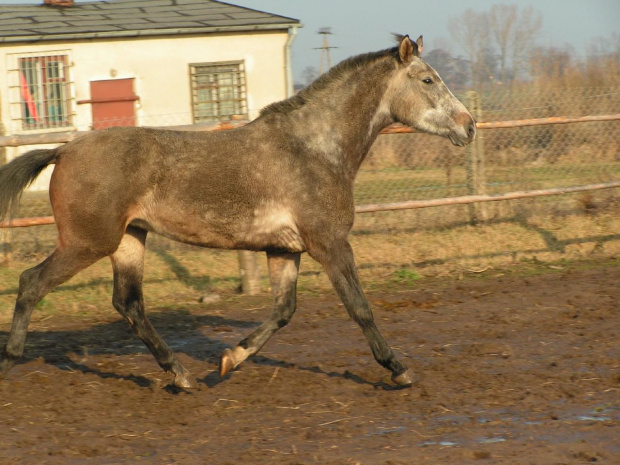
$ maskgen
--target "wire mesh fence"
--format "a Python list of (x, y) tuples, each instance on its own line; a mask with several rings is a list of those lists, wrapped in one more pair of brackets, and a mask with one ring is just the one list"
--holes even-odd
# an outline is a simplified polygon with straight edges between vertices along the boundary
[[(447, 140), (423, 134), (392, 134), (379, 136), (358, 176), (356, 187), (356, 203), (361, 204), (460, 196), (474, 193), (495, 194), (516, 191), (574, 186), (620, 180), (620, 120), (571, 124), (479, 130), (476, 142), (467, 148), (454, 147)], [(477, 117), (479, 122), (515, 120), (556, 116), (578, 116), (615, 113), (620, 106), (620, 88), (578, 88), (557, 90), (501, 91), (461, 95), (461, 99), (471, 108), (473, 98), (478, 98), (480, 107)], [(484, 220), (504, 218), (523, 212), (537, 213), (584, 208), (594, 208), (594, 196), (601, 199), (597, 204), (600, 209), (618, 197), (617, 191), (507, 202), (476, 207), (484, 211)], [(471, 214), (471, 207), (456, 206), (437, 209), (433, 212), (415, 212), (414, 217), (423, 216), (423, 224), (435, 226), (467, 220)], [(471, 150), (476, 150), (478, 159), (472, 167)], [(407, 212), (400, 212), (401, 218), (392, 217), (397, 224)]]
[[(507, 129), (483, 130), (478, 132), (478, 143), (483, 142), (486, 185), (489, 192), (502, 192), (535, 188), (583, 184), (620, 178), (620, 123), (616, 121), (560, 125), (535, 126)], [(410, 180), (406, 174), (399, 176), (384, 174), (386, 181), (377, 185), (376, 191), (365, 188), (359, 192), (358, 202), (414, 195), (418, 197), (451, 195), (466, 192), (466, 149), (454, 147), (448, 141), (423, 134), (396, 134), (380, 136), (363, 168), (360, 184), (365, 184), (367, 178), (382, 179), (380, 173), (401, 171), (416, 175)], [(554, 96), (555, 106), (551, 109), (541, 103), (540, 94), (533, 92), (526, 96), (518, 92), (514, 97), (505, 92), (480, 95), (482, 108), (480, 121), (500, 121), (564, 115), (576, 116), (615, 113), (620, 106), (620, 89), (577, 89)]]
[[(496, 194), (516, 191), (575, 186), (620, 180), (620, 121), (611, 121), (479, 130), (477, 141), (466, 148), (455, 147), (448, 140), (425, 134), (380, 134), (358, 175), (355, 186), (356, 205), (440, 198), (476, 194)], [(617, 188), (601, 191), (490, 203), (483, 205), (456, 205), (427, 209), (372, 213), (357, 216), (354, 234), (399, 234), (404, 231), (442, 229), (452, 228), (470, 224), (472, 219), (489, 224), (514, 220), (523, 222), (525, 218), (579, 215), (587, 219), (599, 213), (617, 219), (620, 211), (620, 193)], [(485, 92), (458, 95), (468, 107), (477, 106), (476, 115), (479, 122), (501, 121), (558, 116), (579, 116), (617, 113), (620, 103), (620, 88), (570, 88), (554, 89), (536, 88), (524, 89), (495, 89)], [(55, 244), (55, 226), (41, 226), (4, 232), (4, 238), (10, 235), (12, 252), (18, 254), (47, 253)], [(23, 196), (21, 217), (51, 215), (51, 210), (46, 192), (28, 192)], [(178, 115), (157, 115), (141, 117), (140, 122), (146, 126), (174, 126), (185, 118)], [(458, 248), (456, 255), (483, 255), (483, 249), (465, 251)]]

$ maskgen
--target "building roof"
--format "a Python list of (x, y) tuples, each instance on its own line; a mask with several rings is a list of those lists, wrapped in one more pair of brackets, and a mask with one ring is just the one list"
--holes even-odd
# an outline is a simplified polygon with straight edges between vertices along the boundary
[(0, 4), (0, 43), (31, 42), (59, 40), (72, 40), (106, 38), (137, 37), (224, 32), (286, 29), (292, 26), (300, 26), (299, 20), (229, 4), (214, 0), (105, 0), (107, 1), (80, 2), (70, 6), (56, 6), (40, 4), (31, 5), (17, 4)]

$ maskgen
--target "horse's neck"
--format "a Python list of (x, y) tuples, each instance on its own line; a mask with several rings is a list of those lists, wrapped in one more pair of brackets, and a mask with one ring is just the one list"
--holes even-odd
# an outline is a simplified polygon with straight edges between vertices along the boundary
[(300, 110), (295, 117), (298, 130), (305, 135), (305, 145), (315, 154), (323, 156), (333, 164), (339, 164), (350, 179), (354, 178), (369, 150), (381, 130), (392, 122), (388, 105), (385, 96), (388, 87), (385, 77), (381, 78), (368, 70), (365, 76), (356, 76), (334, 83), (333, 87), (322, 91), (317, 98)]

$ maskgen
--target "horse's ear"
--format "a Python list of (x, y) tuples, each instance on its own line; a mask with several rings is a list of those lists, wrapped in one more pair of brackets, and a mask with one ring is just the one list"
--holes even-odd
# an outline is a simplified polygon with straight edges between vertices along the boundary
[(400, 38), (398, 49), (400, 61), (403, 63), (407, 64), (411, 62), (414, 55), (415, 55), (414, 44), (411, 40), (408, 35), (405, 35)]
[(416, 41), (417, 49), (417, 51), (416, 56), (420, 57), (422, 55), (423, 47), (423, 37), (421, 34)]

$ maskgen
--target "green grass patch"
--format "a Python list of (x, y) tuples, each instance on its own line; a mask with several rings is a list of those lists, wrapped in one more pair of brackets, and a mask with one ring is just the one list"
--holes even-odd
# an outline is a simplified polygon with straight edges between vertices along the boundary
[(393, 275), (393, 280), (399, 283), (404, 284), (412, 284), (423, 278), (417, 271), (410, 269), (401, 268), (401, 269), (395, 271)]

